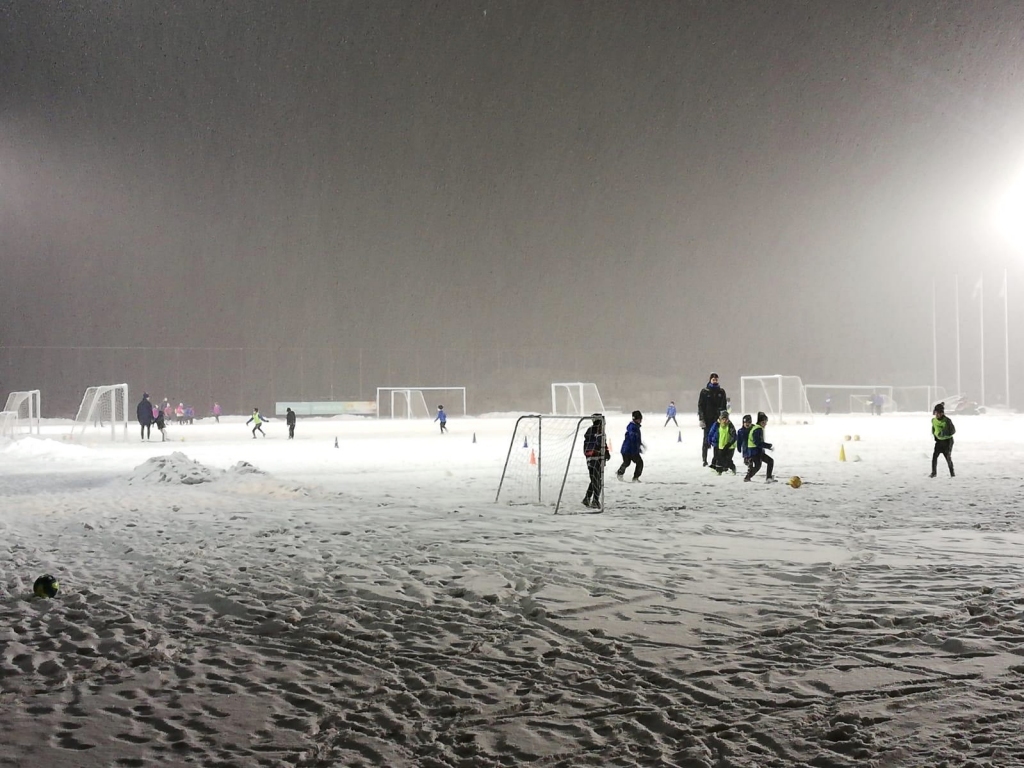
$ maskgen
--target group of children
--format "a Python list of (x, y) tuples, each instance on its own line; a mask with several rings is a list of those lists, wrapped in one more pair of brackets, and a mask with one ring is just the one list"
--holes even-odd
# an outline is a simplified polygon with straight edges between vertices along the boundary
[(747, 470), (744, 477), (744, 482), (750, 482), (759, 471), (763, 464), (766, 468), (766, 483), (773, 483), (777, 481), (774, 475), (774, 460), (765, 452), (773, 449), (772, 444), (765, 441), (764, 436), (768, 418), (763, 412), (758, 412), (756, 424), (749, 415), (743, 415), (741, 428), (737, 430), (731, 420), (728, 410), (721, 410), (717, 421), (713, 424), (708, 432), (708, 445), (713, 451), (713, 457), (709, 467), (720, 475), (727, 470), (735, 475), (737, 471), (733, 457), (738, 447)]

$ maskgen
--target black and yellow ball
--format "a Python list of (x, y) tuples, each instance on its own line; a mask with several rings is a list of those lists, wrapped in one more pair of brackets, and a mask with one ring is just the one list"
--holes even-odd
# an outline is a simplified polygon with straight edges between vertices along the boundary
[(43, 575), (36, 579), (33, 586), (33, 592), (37, 597), (46, 598), (53, 598), (59, 593), (59, 583), (57, 579), (51, 575)]

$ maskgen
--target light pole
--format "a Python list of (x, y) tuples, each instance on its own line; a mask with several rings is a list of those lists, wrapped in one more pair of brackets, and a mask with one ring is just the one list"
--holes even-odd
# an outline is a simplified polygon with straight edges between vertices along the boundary
[[(1024, 169), (1022, 169), (998, 205), (996, 212), (996, 225), (1017, 255), (1024, 254)], [(1004, 339), (1006, 407), (1010, 406), (1009, 343), (1008, 298), (1008, 270), (1004, 269), (1002, 296), (1004, 304)]]

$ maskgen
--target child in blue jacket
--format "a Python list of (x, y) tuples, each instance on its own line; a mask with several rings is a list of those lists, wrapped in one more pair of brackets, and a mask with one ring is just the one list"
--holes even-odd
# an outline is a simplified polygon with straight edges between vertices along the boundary
[(749, 482), (758, 471), (763, 463), (767, 469), (766, 483), (773, 483), (777, 482), (773, 475), (774, 463), (773, 459), (764, 452), (773, 449), (772, 444), (764, 441), (764, 430), (769, 418), (762, 412), (758, 412), (756, 424), (750, 430), (748, 437), (748, 444), (750, 451), (748, 469), (744, 481)]
[(736, 468), (733, 458), (736, 446), (737, 432), (729, 417), (728, 411), (723, 410), (718, 419), (709, 431), (709, 444), (713, 451), (713, 456), (711, 467), (720, 475), (727, 469), (736, 475)]
[(750, 430), (752, 425), (752, 418), (749, 414), (745, 414), (742, 418), (742, 426), (737, 432), (737, 445), (741, 453), (744, 465), (749, 465), (749, 448), (747, 444)]
[(620, 451), (623, 461), (616, 473), (616, 478), (621, 481), (624, 477), (625, 472), (632, 462), (635, 466), (632, 481), (638, 482), (645, 466), (641, 455), (642, 446), (641, 431), (642, 413), (636, 409), (632, 414), (632, 421), (627, 426), (624, 440)]
[(440, 423), (440, 433), (443, 434), (447, 432), (446, 425), (447, 417), (442, 405), (437, 405), (437, 414), (434, 421)]

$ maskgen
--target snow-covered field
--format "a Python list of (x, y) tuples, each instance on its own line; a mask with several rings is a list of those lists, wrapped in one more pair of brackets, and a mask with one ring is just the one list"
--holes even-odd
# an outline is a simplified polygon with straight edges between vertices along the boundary
[[(282, 420), (269, 422), (267, 440), (251, 440), (241, 417), (170, 429), (171, 441), (140, 443), (136, 424), (125, 442), (61, 440), (62, 428), (0, 446), (0, 766), (467, 766), (1024, 766), (1024, 527), (1021, 523), (1024, 418), (993, 415), (957, 418), (956, 478), (929, 478), (929, 415), (819, 418), (811, 425), (768, 426), (780, 478), (801, 475), (801, 489), (711, 474), (700, 466), (697, 425), (664, 428), (655, 414), (644, 427), (647, 466), (642, 484), (608, 483), (605, 514), (555, 516), (544, 508), (493, 503), (514, 418), (452, 419), (445, 437), (430, 422), (299, 421), (296, 441), (287, 441)], [(61, 594), (52, 600), (31, 597), (33, 579), (45, 572), (60, 578)], [(628, 416), (610, 418), (613, 449), (618, 447)], [(582, 477), (567, 511), (581, 511)]]

